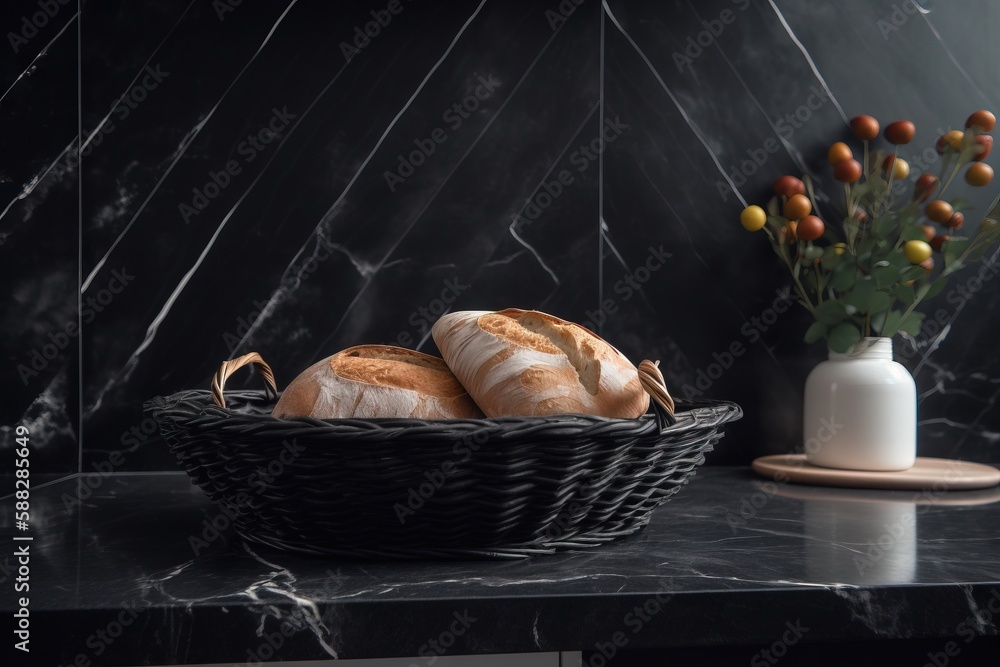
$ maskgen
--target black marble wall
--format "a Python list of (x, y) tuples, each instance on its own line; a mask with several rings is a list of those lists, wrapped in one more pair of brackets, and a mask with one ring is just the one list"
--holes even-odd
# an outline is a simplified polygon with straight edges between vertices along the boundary
[[(825, 165), (825, 146), (847, 135), (846, 118), (861, 113), (916, 122), (920, 151), (978, 107), (1000, 110), (997, 34), (1000, 8), (989, 2), (809, 2), (805, 0), (446, 2), (403, 0), (362, 2), (198, 0), (190, 2), (18, 2), (4, 4), (4, 33), (36, 35), (5, 41), (0, 217), (0, 272), (10, 295), (3, 310), (3, 447), (10, 447), (12, 425), (27, 423), (51, 473), (87, 470), (122, 451), (121, 470), (174, 469), (172, 459), (139, 411), (143, 399), (207, 384), (221, 360), (256, 349), (271, 363), (282, 386), (310, 363), (352, 344), (383, 341), (434, 352), (428, 326), (444, 311), (459, 309), (535, 308), (592, 326), (635, 361), (660, 358), (674, 393), (734, 399), (747, 410), (710, 461), (733, 464), (797, 446), (804, 376), (826, 352), (800, 342), (808, 319), (799, 307), (787, 309), (786, 278), (764, 239), (744, 232), (737, 219), (744, 202), (765, 202), (773, 179), (783, 173), (814, 175), (826, 215), (833, 215), (840, 190)], [(918, 337), (916, 351), (899, 357), (918, 377), (922, 454), (996, 461), (1000, 361), (993, 353), (999, 301), (988, 284), (966, 299), (946, 291), (929, 309), (943, 309), (946, 328)], [(971, 193), (972, 206), (985, 211), (990, 193)], [(232, 386), (260, 384), (247, 373)]]

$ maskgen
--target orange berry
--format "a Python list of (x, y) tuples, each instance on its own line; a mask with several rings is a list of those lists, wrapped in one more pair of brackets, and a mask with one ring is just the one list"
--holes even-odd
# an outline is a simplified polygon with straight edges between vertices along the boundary
[(784, 217), (790, 220), (796, 221), (808, 216), (812, 209), (811, 201), (804, 194), (793, 194), (786, 202), (784, 206)]
[(970, 184), (976, 187), (981, 187), (986, 185), (992, 180), (994, 173), (993, 169), (988, 164), (981, 162), (972, 162), (965, 175), (965, 180)]
[(944, 224), (951, 218), (954, 212), (953, 207), (946, 201), (938, 199), (930, 202), (925, 209), (926, 216), (932, 221)]
[(841, 161), (853, 158), (853, 153), (846, 143), (842, 142), (833, 143), (828, 150), (828, 161), (831, 165), (835, 165)]

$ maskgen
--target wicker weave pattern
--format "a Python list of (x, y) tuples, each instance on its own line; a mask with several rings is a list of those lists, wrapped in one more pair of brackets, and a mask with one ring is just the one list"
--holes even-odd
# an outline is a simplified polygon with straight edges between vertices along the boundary
[(649, 522), (650, 513), (684, 485), (721, 436), (722, 425), (743, 415), (736, 404), (707, 401), (678, 403), (675, 423), (660, 430), (664, 421), (648, 414), (637, 420), (616, 420), (576, 415), (558, 417), (431, 421), (397, 419), (363, 420), (276, 419), (269, 416), (275, 398), (263, 392), (227, 392), (228, 409), (214, 405), (209, 391), (190, 391), (152, 400), (145, 407), (156, 419), (179, 463), (214, 501), (225, 504), (235, 516), (235, 527), (245, 540), (285, 550), (356, 558), (513, 558), (595, 546), (633, 533)]

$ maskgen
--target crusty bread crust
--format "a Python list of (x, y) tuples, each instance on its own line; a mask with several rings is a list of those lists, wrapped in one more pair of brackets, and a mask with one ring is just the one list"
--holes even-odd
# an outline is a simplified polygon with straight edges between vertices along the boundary
[(649, 396), (642, 388), (636, 368), (618, 350), (584, 327), (541, 312), (508, 309), (499, 312), (463, 311), (445, 315), (432, 327), (432, 335), (449, 366), (487, 416), (539, 416), (557, 414), (588, 414), (616, 418), (637, 418), (648, 410)]
[(402, 418), (433, 419), (478, 418), (484, 416), (442, 359), (411, 350), (386, 345), (363, 345), (346, 349), (309, 367), (286, 388), (272, 413), (277, 418), (312, 417), (321, 419), (354, 418)]
[(330, 358), (330, 368), (337, 375), (343, 378), (374, 385), (409, 389), (440, 398), (455, 398), (467, 393), (442, 359), (411, 350), (386, 346), (366, 345), (350, 348)]

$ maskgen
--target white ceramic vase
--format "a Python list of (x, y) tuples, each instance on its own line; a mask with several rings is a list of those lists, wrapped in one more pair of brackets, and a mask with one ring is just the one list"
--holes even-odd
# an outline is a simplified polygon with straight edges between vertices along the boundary
[(804, 446), (807, 462), (829, 468), (871, 471), (902, 471), (913, 466), (916, 456), (916, 390), (914, 381), (907, 369), (892, 359), (892, 338), (863, 338), (846, 354), (830, 352), (828, 360), (817, 365), (807, 378), (804, 400)]

